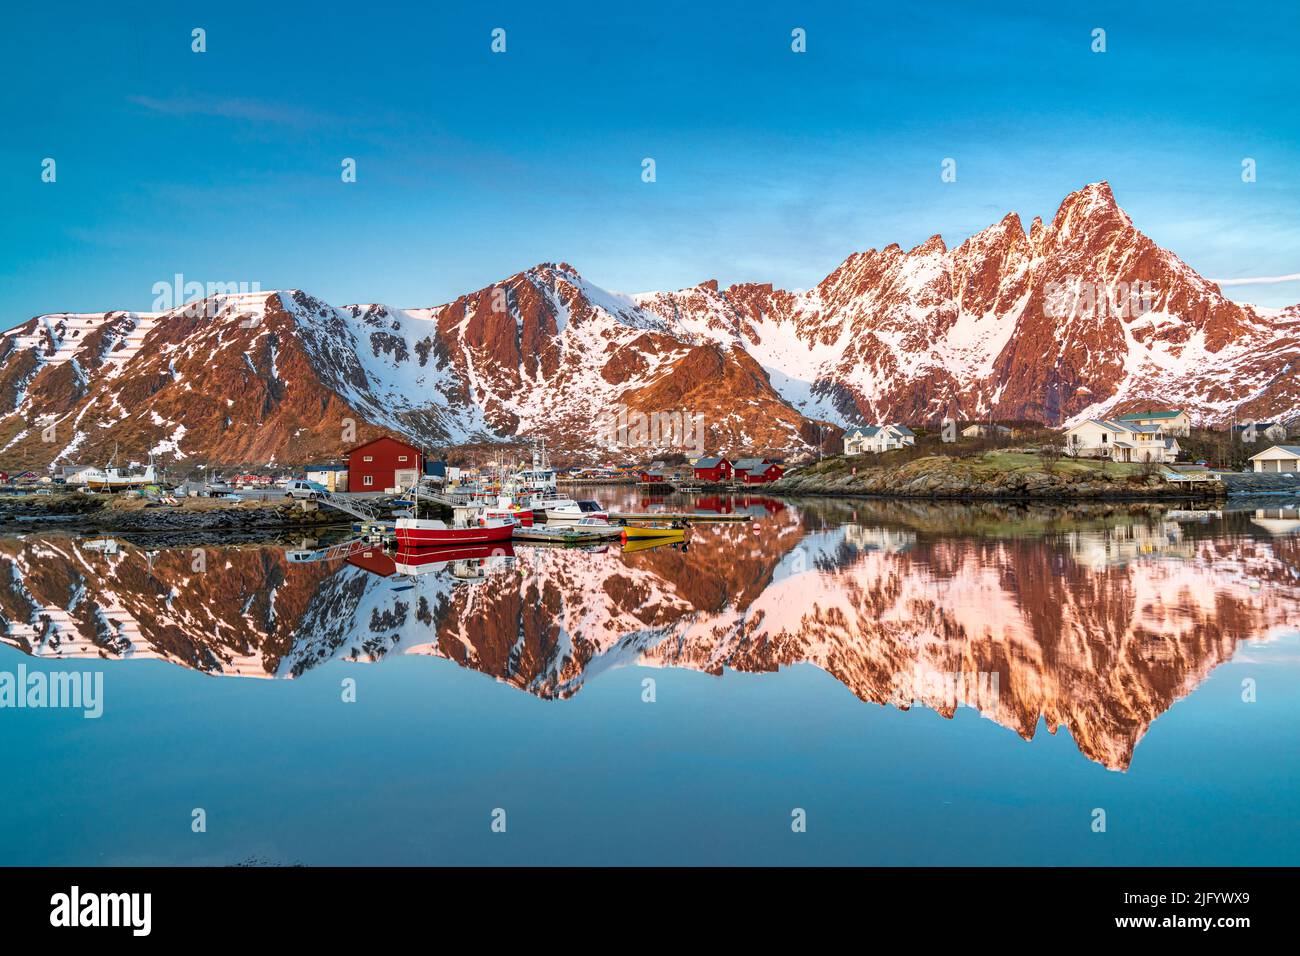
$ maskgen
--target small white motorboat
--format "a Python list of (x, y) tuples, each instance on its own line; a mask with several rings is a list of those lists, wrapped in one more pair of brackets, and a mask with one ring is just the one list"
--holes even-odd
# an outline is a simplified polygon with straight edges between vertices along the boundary
[(592, 500), (579, 500), (572, 504), (555, 507), (546, 507), (545, 512), (547, 524), (578, 524), (587, 519), (598, 519), (604, 523), (608, 523), (609, 513), (599, 502)]

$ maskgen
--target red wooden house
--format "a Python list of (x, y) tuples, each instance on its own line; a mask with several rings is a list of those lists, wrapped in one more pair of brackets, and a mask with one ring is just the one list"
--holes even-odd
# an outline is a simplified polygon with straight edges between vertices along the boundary
[(737, 478), (745, 484), (757, 484), (773, 481), (782, 476), (783, 469), (780, 463), (766, 457), (741, 458), (734, 463), (734, 471)]
[(693, 467), (693, 475), (696, 480), (712, 482), (728, 481), (732, 479), (734, 472), (732, 463), (726, 457), (707, 457), (696, 460)]
[(421, 472), (422, 466), (422, 456), (417, 448), (390, 436), (384, 436), (365, 443), (351, 450), (348, 455), (348, 488), (350, 492), (365, 492), (384, 491), (390, 488), (408, 488), (414, 484)]
[(744, 484), (760, 484), (775, 481), (782, 477), (784, 468), (779, 464), (772, 461), (767, 463), (755, 466), (744, 471), (741, 475)]

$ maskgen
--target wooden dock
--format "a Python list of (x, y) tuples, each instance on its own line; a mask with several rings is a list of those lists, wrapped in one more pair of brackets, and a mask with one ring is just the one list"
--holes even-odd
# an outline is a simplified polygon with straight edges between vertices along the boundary
[(573, 544), (580, 543), (593, 543), (618, 539), (622, 536), (622, 529), (613, 527), (607, 529), (603, 528), (569, 526), (549, 527), (541, 524), (530, 527), (517, 526), (513, 531), (512, 540), (527, 542), (543, 542)]
[(754, 520), (754, 516), (742, 513), (688, 513), (682, 512), (640, 513), (610, 512), (609, 516), (611, 521), (626, 521), (630, 522), (645, 521), (723, 522), (746, 522)]

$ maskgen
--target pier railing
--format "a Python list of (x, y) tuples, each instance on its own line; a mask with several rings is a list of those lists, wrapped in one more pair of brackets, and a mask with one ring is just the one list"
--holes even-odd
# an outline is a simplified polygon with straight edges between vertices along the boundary
[(362, 520), (373, 521), (380, 517), (379, 509), (347, 495), (333, 492), (326, 492), (317, 495), (313, 500), (317, 503), (334, 508)]

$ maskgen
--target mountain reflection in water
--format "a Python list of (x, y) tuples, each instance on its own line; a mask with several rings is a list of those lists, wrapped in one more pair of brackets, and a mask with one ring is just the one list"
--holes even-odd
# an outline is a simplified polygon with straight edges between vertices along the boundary
[(863, 701), (907, 708), (916, 703), (950, 717), (961, 704), (1030, 739), (1041, 718), (1052, 732), (1067, 726), (1083, 755), (1111, 769), (1126, 769), (1149, 724), (1231, 657), (1241, 640), (1267, 640), (1300, 623), (1300, 515), (1281, 507), (1205, 519), (1171, 521), (1159, 507), (1053, 509), (887, 502), (780, 502), (751, 499), (696, 503), (753, 514), (745, 523), (696, 525), (687, 546), (624, 551), (618, 544), (587, 550), (524, 546), (398, 556), (364, 544), (325, 552), (259, 545), (150, 548), (122, 541), (36, 534), (0, 540), (0, 560), (11, 586), (0, 591), (0, 638), (38, 657), (159, 658), (211, 674), (290, 678), (332, 660), (373, 662), (395, 653), (443, 657), (541, 698), (570, 698), (595, 674), (621, 664), (764, 673), (805, 661), (825, 670)]

